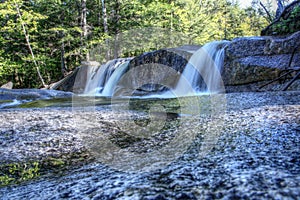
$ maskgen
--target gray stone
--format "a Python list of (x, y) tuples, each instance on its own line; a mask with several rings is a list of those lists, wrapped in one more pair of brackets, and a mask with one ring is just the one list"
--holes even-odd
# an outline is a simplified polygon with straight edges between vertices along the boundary
[(0, 87), (1, 88), (8, 89), (12, 89), (13, 87), (13, 83), (11, 82), (9, 82), (5, 84)]
[(85, 61), (83, 62), (82, 62), (80, 67), (77, 68), (71, 73), (67, 76), (61, 80), (55, 83), (50, 86), (50, 89), (58, 90), (67, 91), (73, 92), (79, 94), (77, 93), (81, 93), (84, 91), (86, 83), (87, 83), (88, 73), (89, 68), (100, 67), (100, 64), (97, 62), (93, 61), (87, 62), (89, 61)]
[(59, 98), (65, 98), (70, 97), (74, 94), (70, 92), (65, 92), (56, 90), (34, 89), (5, 89), (1, 88), (0, 91), (0, 100), (15, 100), (13, 99), (20, 100), (36, 100), (40, 99)]
[(188, 62), (191, 56), (201, 47), (194, 45), (186, 45), (175, 48), (162, 49), (156, 51), (148, 52), (136, 57), (130, 61), (127, 76), (124, 85), (120, 84), (115, 92), (122, 95), (125, 94), (132, 95), (132, 93), (138, 95), (142, 95), (161, 92), (169, 89), (167, 88), (175, 88), (180, 76)]
[[(259, 37), (247, 37), (234, 39), (226, 48), (224, 68), (222, 75), (225, 86), (229, 87), (232, 86), (238, 86), (256, 83), (257, 85), (256, 89), (258, 89), (258, 85), (265, 81), (273, 80), (283, 73), (288, 70), (299, 70), (300, 56), (300, 47), (300, 32), (297, 32), (289, 36), (283, 37), (273, 37), (269, 36)], [(295, 53), (290, 66), (288, 65), (294, 51)], [(251, 88), (253, 89), (253, 84)]]
[[(189, 149), (172, 162), (157, 170), (128, 172), (120, 170), (109, 164), (110, 157), (105, 164), (96, 160), (81, 167), (72, 164), (80, 158), (84, 158), (79, 162), (84, 162), (93, 155), (84, 136), (92, 137), (93, 141), (101, 143), (103, 139), (109, 140), (113, 147), (119, 145), (120, 151), (124, 151), (130, 154), (143, 154), (143, 149), (148, 150), (169, 144), (173, 141), (172, 133), (178, 134), (178, 123), (171, 123), (162, 130), (148, 138), (141, 138), (137, 141), (123, 140), (129, 133), (119, 128), (126, 118), (123, 111), (112, 111), (100, 105), (93, 113), (86, 112), (76, 115), (71, 109), (63, 108), (33, 109), (12, 109), (2, 111), (0, 117), (0, 163), (20, 162), (28, 159), (41, 160), (53, 157), (63, 160), (67, 164), (77, 167), (58, 173), (47, 173), (33, 180), (20, 184), (10, 186), (0, 187), (0, 196), (4, 199), (60, 199), (65, 197), (72, 199), (156, 199), (161, 198), (172, 199), (297, 199), (300, 195), (300, 164), (299, 151), (300, 147), (299, 120), (300, 107), (299, 102), (299, 91), (287, 91), (289, 92), (243, 93), (237, 93), (225, 94), (227, 102), (227, 112), (221, 117), (225, 120), (222, 125), (208, 122), (216, 122), (216, 116), (205, 115), (193, 121), (180, 120), (180, 126), (185, 126), (189, 129), (197, 130), (198, 134), (190, 145)], [(213, 146), (204, 156), (200, 155), (205, 138), (213, 126), (222, 126), (221, 131)], [(141, 112), (135, 111), (137, 118), (143, 117)], [(56, 166), (47, 166), (47, 169), (61, 169)], [(132, 159), (133, 166), (139, 164)], [(156, 163), (148, 163), (155, 168)], [(111, 155), (108, 150), (107, 157)]]

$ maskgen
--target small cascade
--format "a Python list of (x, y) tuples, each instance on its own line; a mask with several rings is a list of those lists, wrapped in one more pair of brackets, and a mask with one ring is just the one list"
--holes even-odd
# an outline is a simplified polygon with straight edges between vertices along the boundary
[(176, 88), (171, 92), (177, 96), (182, 96), (193, 95), (199, 93), (216, 93), (222, 91), (223, 85), (221, 74), (224, 58), (224, 46), (229, 42), (225, 41), (214, 41), (216, 42), (207, 43), (201, 48), (193, 54), (185, 68), (178, 82)]
[(121, 77), (126, 71), (128, 69), (129, 61), (126, 62), (121, 64), (117, 66), (117, 67), (114, 72), (113, 72), (108, 80), (105, 85), (102, 92), (101, 91), (101, 96), (112, 96), (113, 94), (114, 89)]
[(106, 96), (110, 96), (112, 92), (113, 91), (108, 91), (113, 89), (113, 88), (117, 83), (121, 76), (127, 68), (128, 64), (131, 59), (132, 58), (119, 58), (110, 61), (103, 65), (99, 67), (93, 67), (88, 69), (87, 76), (87, 82), (85, 87), (84, 94), (89, 95)]
[[(165, 92), (162, 92), (156, 89), (149, 79), (149, 85), (144, 85), (147, 89), (151, 86), (150, 90), (143, 90), (142, 95), (137, 95), (140, 97), (150, 98), (154, 97), (161, 98), (171, 98), (181, 96), (188, 96), (207, 93), (214, 93), (223, 92), (224, 88), (221, 75), (224, 57), (224, 46), (229, 42), (225, 41), (217, 41), (208, 43), (194, 53), (189, 60), (188, 64), (185, 67), (175, 87)], [(122, 76), (128, 71), (129, 63), (132, 58), (118, 58), (110, 61), (100, 67), (90, 67), (88, 72), (87, 83), (85, 87), (84, 95), (103, 96), (107, 97), (112, 96), (115, 89)], [(156, 94), (151, 91), (157, 91)], [(166, 70), (165, 73), (169, 73)], [(150, 75), (155, 72), (151, 72)], [(134, 84), (134, 80), (131, 80)], [(146, 77), (150, 79), (151, 77)]]

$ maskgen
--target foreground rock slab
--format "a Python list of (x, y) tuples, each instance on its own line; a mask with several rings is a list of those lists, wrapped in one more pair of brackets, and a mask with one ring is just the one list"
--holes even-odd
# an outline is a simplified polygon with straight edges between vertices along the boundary
[[(85, 199), (208, 199), (220, 198), (229, 199), (235, 198), (252, 199), (296, 199), (300, 194), (300, 117), (299, 92), (271, 92), (267, 93), (238, 93), (226, 94), (226, 111), (223, 117), (224, 121), (219, 135), (212, 148), (204, 155), (200, 156), (204, 140), (201, 132), (194, 139), (187, 151), (172, 162), (158, 169), (150, 164), (148, 171), (123, 171), (107, 162), (96, 161), (79, 168), (66, 172), (64, 176), (49, 175), (21, 185), (9, 186), (0, 188), (0, 195), (5, 199), (57, 199), (62, 198)], [(26, 114), (23, 109), (5, 110), (1, 111), (1, 156), (2, 161), (6, 160), (30, 158), (34, 156), (48, 157), (48, 152), (58, 153), (72, 149), (88, 148), (82, 136), (82, 130), (90, 130), (77, 123), (73, 127), (74, 114), (71, 110), (58, 108), (50, 109), (26, 109)], [(116, 127), (120, 121), (124, 120), (124, 115), (120, 112), (112, 113), (109, 107), (100, 107), (94, 112), (95, 116), (100, 123), (96, 126), (104, 135), (115, 134), (122, 140), (123, 136), (116, 134)], [(141, 148), (152, 147), (152, 141), (134, 141), (130, 139), (116, 142), (129, 152), (134, 151), (138, 153)], [(208, 127), (205, 120), (199, 119), (197, 123), (192, 122), (190, 129), (207, 132)], [(58, 139), (57, 146), (38, 146), (42, 140), (54, 141)], [(136, 144), (145, 144), (136, 150)], [(142, 115), (137, 111), (135, 115)], [(205, 118), (209, 118), (208, 114)], [(162, 141), (166, 139), (162, 137)]]

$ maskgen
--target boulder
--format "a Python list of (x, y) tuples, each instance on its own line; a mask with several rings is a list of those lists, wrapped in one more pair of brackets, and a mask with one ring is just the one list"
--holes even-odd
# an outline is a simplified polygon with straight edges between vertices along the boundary
[(1, 86), (0, 88), (8, 89), (12, 89), (13, 87), (13, 83), (11, 81)]
[[(258, 37), (247, 37), (234, 39), (226, 48), (225, 53), (224, 69), (222, 75), (225, 86), (234, 86), (252, 84), (272, 80), (276, 78), (287, 70), (295, 70), (299, 69), (300, 57), (300, 32), (297, 32), (289, 36), (283, 37), (266, 36)], [(293, 52), (294, 54), (291, 64), (289, 65)]]
[(168, 48), (145, 53), (141, 55), (136, 57), (130, 61), (129, 68), (130, 69), (131, 69), (137, 66), (141, 66), (141, 65), (154, 63), (164, 65), (172, 68), (177, 71), (181, 73), (188, 62), (188, 61), (192, 54), (198, 50), (202, 46), (192, 45), (185, 45), (175, 48)]
[(51, 85), (49, 89), (56, 90), (68, 91), (76, 93), (83, 93), (85, 86), (87, 82), (88, 76), (88, 72), (90, 68), (96, 68), (100, 66), (100, 64), (99, 63), (94, 61), (90, 62), (84, 61), (86, 62), (82, 62), (80, 67), (77, 68), (63, 79)]
[(128, 72), (126, 74), (126, 79), (127, 80), (123, 79), (123, 83), (119, 84), (116, 89), (116, 94), (125, 94), (132, 95), (132, 91), (136, 95), (142, 95), (160, 92), (167, 90), (167, 88), (174, 88), (176, 85), (180, 76), (188, 62), (193, 53), (197, 51), (202, 46), (194, 45), (185, 45), (175, 48), (168, 48), (145, 53), (132, 59), (129, 64), (128, 68)]

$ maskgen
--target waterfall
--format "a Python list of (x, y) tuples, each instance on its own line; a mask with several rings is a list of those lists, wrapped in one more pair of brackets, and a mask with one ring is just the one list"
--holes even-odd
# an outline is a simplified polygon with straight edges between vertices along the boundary
[[(188, 96), (207, 93), (213, 93), (224, 92), (224, 88), (221, 75), (224, 57), (224, 46), (229, 42), (225, 41), (214, 41), (216, 42), (207, 43), (193, 54), (190, 58), (181, 75), (174, 89), (169, 87), (170, 91), (154, 94), (147, 94), (147, 91), (143, 91), (145, 92), (143, 97), (147, 98), (147, 97), (170, 98), (181, 96)], [(113, 96), (113, 93), (119, 81), (128, 70), (128, 66), (131, 58), (119, 58), (108, 62), (100, 67), (92, 67), (88, 69), (87, 83), (86, 84), (84, 93), (85, 95), (108, 96), (106, 97)], [(135, 83), (134, 77), (128, 81)], [(146, 79), (150, 79), (150, 77), (146, 77)], [(154, 71), (148, 74), (157, 72)], [(145, 72), (142, 76), (148, 73)], [(151, 82), (151, 80), (145, 80), (147, 81)], [(165, 73), (168, 73), (166, 69)]]
[(119, 58), (110, 61), (103, 65), (99, 67), (92, 67), (88, 68), (87, 77), (87, 82), (84, 90), (84, 94), (87, 95), (107, 96), (111, 96), (113, 91), (112, 91), (114, 87), (117, 83), (121, 76), (127, 68), (128, 65), (131, 58)]
[(181, 75), (176, 87), (176, 88), (171, 92), (177, 96), (183, 96), (192, 95), (200, 93), (213, 93), (222, 92), (223, 88), (223, 84), (221, 74), (224, 58), (224, 45), (228, 43), (227, 41), (217, 41), (206, 44), (192, 55), (182, 74)]
[(124, 63), (123, 63), (117, 67), (117, 68), (114, 72), (110, 77), (105, 86), (102, 92), (101, 91), (101, 96), (112, 96), (113, 94), (114, 89), (121, 77), (125, 72), (128, 68), (129, 61), (128, 61)]

